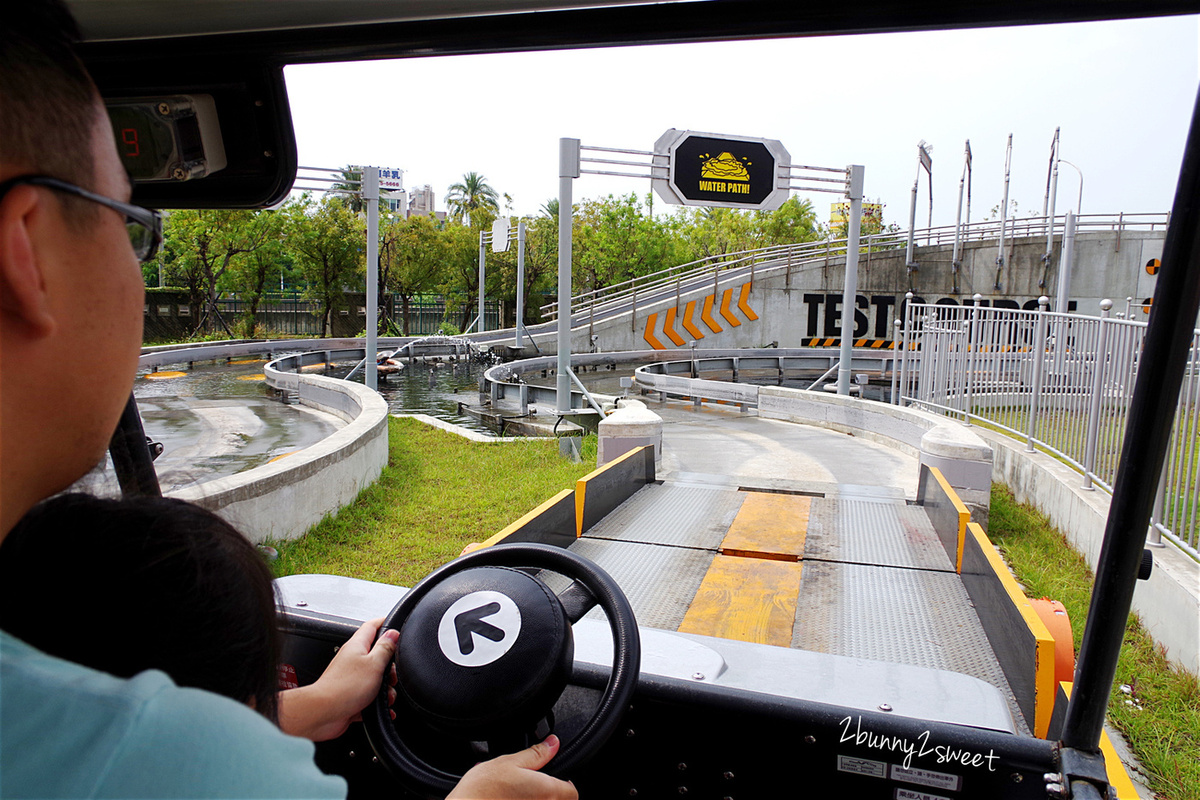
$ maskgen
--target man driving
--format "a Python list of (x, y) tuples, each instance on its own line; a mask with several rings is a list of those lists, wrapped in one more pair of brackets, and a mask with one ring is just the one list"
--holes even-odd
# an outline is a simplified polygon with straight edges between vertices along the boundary
[[(57, 0), (28, 0), (0, 5), (0, 540), (34, 504), (71, 485), (101, 459), (132, 387), (141, 344), (144, 290), (138, 261), (151, 258), (162, 236), (158, 215), (129, 204), (130, 185), (119, 160), (110, 125), (98, 92), (72, 47), (77, 33), (68, 12)], [(0, 797), (345, 797), (346, 783), (315, 768), (312, 743), (286, 735), (245, 705), (208, 692), (177, 687), (164, 673), (149, 671), (124, 680), (49, 655), (0, 630)], [(576, 797), (573, 785), (537, 772), (557, 751), (554, 737), (532, 748), (482, 764), (467, 773), (450, 797)], [(76, 619), (45, 619), (63, 637), (103, 609), (103, 597), (91, 597)], [(73, 388), (64, 386), (57, 365), (68, 352), (76, 366)]]

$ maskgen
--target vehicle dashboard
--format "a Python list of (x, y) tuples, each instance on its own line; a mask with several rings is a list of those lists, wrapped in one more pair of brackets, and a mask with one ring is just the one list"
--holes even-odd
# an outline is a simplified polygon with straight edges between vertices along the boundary
[[(1011, 721), (990, 713), (986, 696), (971, 696), (970, 679), (913, 668), (895, 674), (894, 665), (718, 640), (642, 628), (645, 654), (637, 689), (617, 731), (592, 760), (570, 775), (583, 797), (746, 798), (772, 796), (850, 796), (866, 798), (1045, 798), (1047, 774), (1057, 773), (1057, 744), (1013, 733)], [(354, 579), (307, 575), (279, 579), (286, 662), (301, 686), (315, 680), (341, 643), (367, 618), (387, 613), (389, 599), (401, 597), (406, 590)], [(609, 676), (602, 645), (591, 642), (608, 632), (605, 624), (586, 618), (575, 625), (577, 648), (572, 679), (554, 709), (555, 732), (567, 739), (591, 713)], [(323, 770), (347, 777), (351, 797), (394, 796), (398, 788), (416, 798), (378, 761), (360, 725), (355, 725), (341, 738), (318, 745), (317, 763)], [(857, 690), (855, 698), (821, 675), (824, 658)], [(465, 771), (473, 764), (465, 747), (444, 768)], [(755, 668), (741, 668), (749, 655), (774, 682), (752, 678)], [(876, 691), (895, 698), (900, 708), (877, 702)], [(896, 693), (896, 681), (918, 682), (901, 693)], [(437, 739), (439, 734), (422, 730), (416, 738)], [(431, 755), (441, 743), (430, 741)]]

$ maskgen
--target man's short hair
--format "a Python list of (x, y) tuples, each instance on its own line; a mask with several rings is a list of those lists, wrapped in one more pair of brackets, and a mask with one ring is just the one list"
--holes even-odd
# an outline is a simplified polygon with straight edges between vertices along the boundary
[[(100, 109), (97, 90), (73, 48), (80, 35), (74, 21), (61, 0), (11, 0), (0, 3), (0, 162), (23, 172), (49, 175), (90, 189), (94, 188), (95, 170), (92, 150), (93, 130)], [(71, 205), (72, 213), (92, 214), (92, 204), (82, 202)]]

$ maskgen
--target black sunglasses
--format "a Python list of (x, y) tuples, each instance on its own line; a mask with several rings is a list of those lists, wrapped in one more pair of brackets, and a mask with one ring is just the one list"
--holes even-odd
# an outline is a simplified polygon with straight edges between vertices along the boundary
[(135, 254), (142, 263), (147, 262), (154, 257), (162, 241), (162, 214), (158, 212), (115, 200), (89, 191), (68, 182), (44, 175), (29, 175), (16, 177), (0, 183), (0, 198), (16, 185), (28, 185), (41, 186), (80, 197), (112, 209), (123, 215), (126, 221), (126, 228)]

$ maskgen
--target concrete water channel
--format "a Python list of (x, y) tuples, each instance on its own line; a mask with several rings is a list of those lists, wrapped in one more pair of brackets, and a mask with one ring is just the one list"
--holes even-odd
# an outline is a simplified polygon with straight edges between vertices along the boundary
[[(283, 403), (264, 382), (263, 373), (266, 357), (247, 357), (174, 364), (140, 369), (134, 391), (147, 435), (164, 446), (155, 464), (161, 486), (168, 492), (241, 472), (281, 459), (315, 444), (346, 425), (339, 417), (305, 405)], [(478, 377), (481, 367), (469, 362), (428, 364), (417, 362), (380, 381), (379, 389), (391, 413), (423, 413), (484, 434), (496, 433), (484, 422), (458, 411), (458, 403), (478, 403)], [(336, 362), (328, 367), (308, 367), (303, 372), (341, 378), (353, 367), (350, 363)], [(110, 469), (90, 477), (91, 485), (116, 483)]]
[[(248, 470), (287, 456), (319, 442), (345, 424), (339, 417), (306, 406), (283, 404), (262, 379), (266, 357), (243, 357), (164, 365), (140, 370), (134, 391), (148, 436), (163, 445), (163, 453), (154, 464), (164, 491), (170, 491)], [(439, 361), (426, 363), (418, 360), (379, 381), (378, 391), (394, 414), (424, 414), (484, 435), (499, 436), (497, 428), (475, 415), (461, 411), (461, 406), (478, 406), (481, 400), (478, 388), (483, 366), (470, 361)], [(602, 395), (621, 395), (620, 378), (632, 376), (634, 365), (578, 375), (589, 390)], [(303, 372), (342, 379), (354, 365), (348, 361), (335, 361), (327, 366), (306, 367)], [(783, 386), (806, 388), (812, 379), (786, 377)], [(742, 378), (750, 382), (775, 385), (774, 376)], [(553, 386), (553, 375), (545, 380), (531, 374), (529, 383)], [(781, 446), (777, 452), (787, 461), (787, 449)], [(361, 372), (351, 379), (361, 384)], [(104, 481), (114, 481), (110, 471)], [(736, 423), (736, 414), (727, 422)]]

